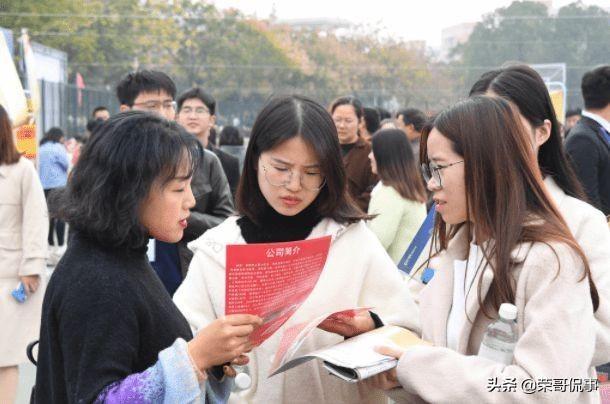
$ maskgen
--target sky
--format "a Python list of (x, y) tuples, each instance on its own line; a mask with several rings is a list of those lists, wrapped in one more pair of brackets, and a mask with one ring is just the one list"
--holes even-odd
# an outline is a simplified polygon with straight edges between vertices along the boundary
[[(372, 0), (365, 1), (343, 0), (211, 0), (219, 9), (236, 8), (248, 15), (254, 15), (260, 18), (268, 18), (274, 8), (277, 19), (324, 18), (337, 18), (347, 20), (356, 24), (363, 24), (383, 27), (389, 35), (405, 40), (425, 40), (428, 46), (435, 47), (440, 46), (442, 29), (459, 23), (480, 21), (482, 15), (491, 12), (497, 8), (509, 5), (511, 0)], [(610, 0), (583, 0), (584, 5), (596, 5), (610, 10)], [(552, 8), (557, 9), (575, 1), (573, 0), (553, 0)]]

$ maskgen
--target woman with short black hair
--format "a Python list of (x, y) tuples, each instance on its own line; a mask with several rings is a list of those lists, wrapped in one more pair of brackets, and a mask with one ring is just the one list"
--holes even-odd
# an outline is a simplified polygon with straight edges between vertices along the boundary
[(258, 403), (385, 403), (384, 397), (377, 392), (347, 383), (327, 374), (315, 360), (290, 371), (267, 378), (271, 365), (270, 360), (278, 349), (281, 335), (291, 326), (326, 313), (357, 307), (372, 307), (373, 313), (364, 312), (340, 329), (323, 324), (324, 330), (315, 330), (303, 344), (303, 349), (311, 351), (336, 343), (347, 337), (371, 330), (385, 322), (417, 329), (419, 322), (417, 309), (397, 269), (375, 236), (361, 220), (368, 218), (347, 196), (347, 177), (342, 161), (336, 128), (329, 113), (316, 102), (302, 96), (286, 96), (272, 99), (262, 110), (255, 122), (246, 154), (244, 169), (237, 195), (238, 217), (231, 217), (189, 245), (195, 252), (187, 276), (174, 296), (175, 302), (194, 329), (203, 327), (223, 313), (225, 305), (226, 245), (292, 241), (331, 236), (332, 240), (325, 267), (312, 293), (293, 316), (268, 340), (253, 351), (250, 370), (252, 386), (238, 393), (241, 402)]
[(66, 219), (74, 230), (69, 247), (53, 273), (44, 301), (37, 374), (36, 399), (42, 403), (102, 402), (106, 403), (199, 402), (222, 400), (228, 391), (228, 385), (211, 378), (208, 384), (206, 371), (212, 367), (232, 360), (243, 365), (247, 360), (242, 354), (250, 349), (248, 336), (260, 319), (247, 315), (228, 316), (212, 323), (193, 338), (188, 324), (178, 310), (150, 265), (146, 252), (149, 237), (173, 243), (181, 239), (194, 199), (190, 186), (191, 177), (199, 158), (198, 141), (174, 123), (149, 113), (133, 111), (113, 116), (102, 126), (85, 149), (74, 170), (65, 192), (58, 196), (61, 217)]

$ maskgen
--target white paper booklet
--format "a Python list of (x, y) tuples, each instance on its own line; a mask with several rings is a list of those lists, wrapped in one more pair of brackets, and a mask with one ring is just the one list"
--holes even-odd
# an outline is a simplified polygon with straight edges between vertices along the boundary
[(409, 330), (396, 326), (385, 326), (346, 340), (335, 345), (293, 358), (296, 351), (310, 332), (327, 316), (309, 323), (296, 325), (286, 331), (283, 337), (269, 377), (280, 373), (316, 358), (323, 361), (323, 366), (332, 374), (348, 382), (354, 383), (393, 368), (397, 366), (397, 360), (393, 358), (379, 354), (374, 349), (379, 346), (396, 346), (406, 348), (415, 345), (430, 345)]

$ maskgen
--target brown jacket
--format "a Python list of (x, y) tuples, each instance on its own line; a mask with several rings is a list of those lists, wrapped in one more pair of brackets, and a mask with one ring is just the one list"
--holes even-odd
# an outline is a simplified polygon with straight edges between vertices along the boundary
[[(447, 348), (447, 320), (452, 306), (454, 275), (453, 267), (455, 259), (464, 260), (468, 243), (464, 228), (451, 243), (448, 249), (432, 260), (430, 266), (438, 270), (431, 282), (420, 294), (420, 310), (423, 338), (432, 342), (435, 346), (409, 348), (400, 359), (397, 369), (398, 378), (404, 389), (391, 395), (400, 402), (489, 402), (500, 403), (509, 402), (590, 403), (599, 402), (599, 392), (571, 392), (569, 383), (566, 390), (544, 389), (531, 394), (524, 393), (522, 382), (527, 379), (538, 381), (545, 379), (587, 380), (596, 378), (595, 370), (591, 365), (595, 350), (596, 328), (588, 281), (582, 280), (584, 265), (571, 249), (560, 243), (523, 243), (513, 251), (515, 292), (515, 304), (518, 310), (517, 325), (518, 338), (512, 364), (507, 366), (476, 355), (487, 326), (493, 321), (485, 316), (480, 308), (475, 287), (466, 297), (466, 313), (473, 322), (467, 322), (460, 335), (457, 352)], [(492, 270), (484, 270), (476, 275), (473, 285), (479, 285), (483, 300), (493, 280)], [(496, 377), (498, 384), (507, 386), (506, 381), (516, 380), (514, 392), (489, 391), (490, 381), (493, 388)]]
[(344, 163), (348, 180), (348, 191), (350, 195), (361, 209), (367, 213), (371, 191), (378, 180), (376, 175), (372, 173), (370, 162), (368, 158), (371, 148), (370, 144), (360, 137), (354, 146), (343, 158)]

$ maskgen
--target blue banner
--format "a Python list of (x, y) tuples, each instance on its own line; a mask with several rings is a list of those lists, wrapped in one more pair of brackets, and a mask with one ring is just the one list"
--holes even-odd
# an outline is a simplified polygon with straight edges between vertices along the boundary
[(406, 250), (398, 265), (398, 269), (409, 275), (431, 237), (434, 226), (435, 210), (435, 205), (433, 205), (424, 221), (420, 227), (412, 241)]

